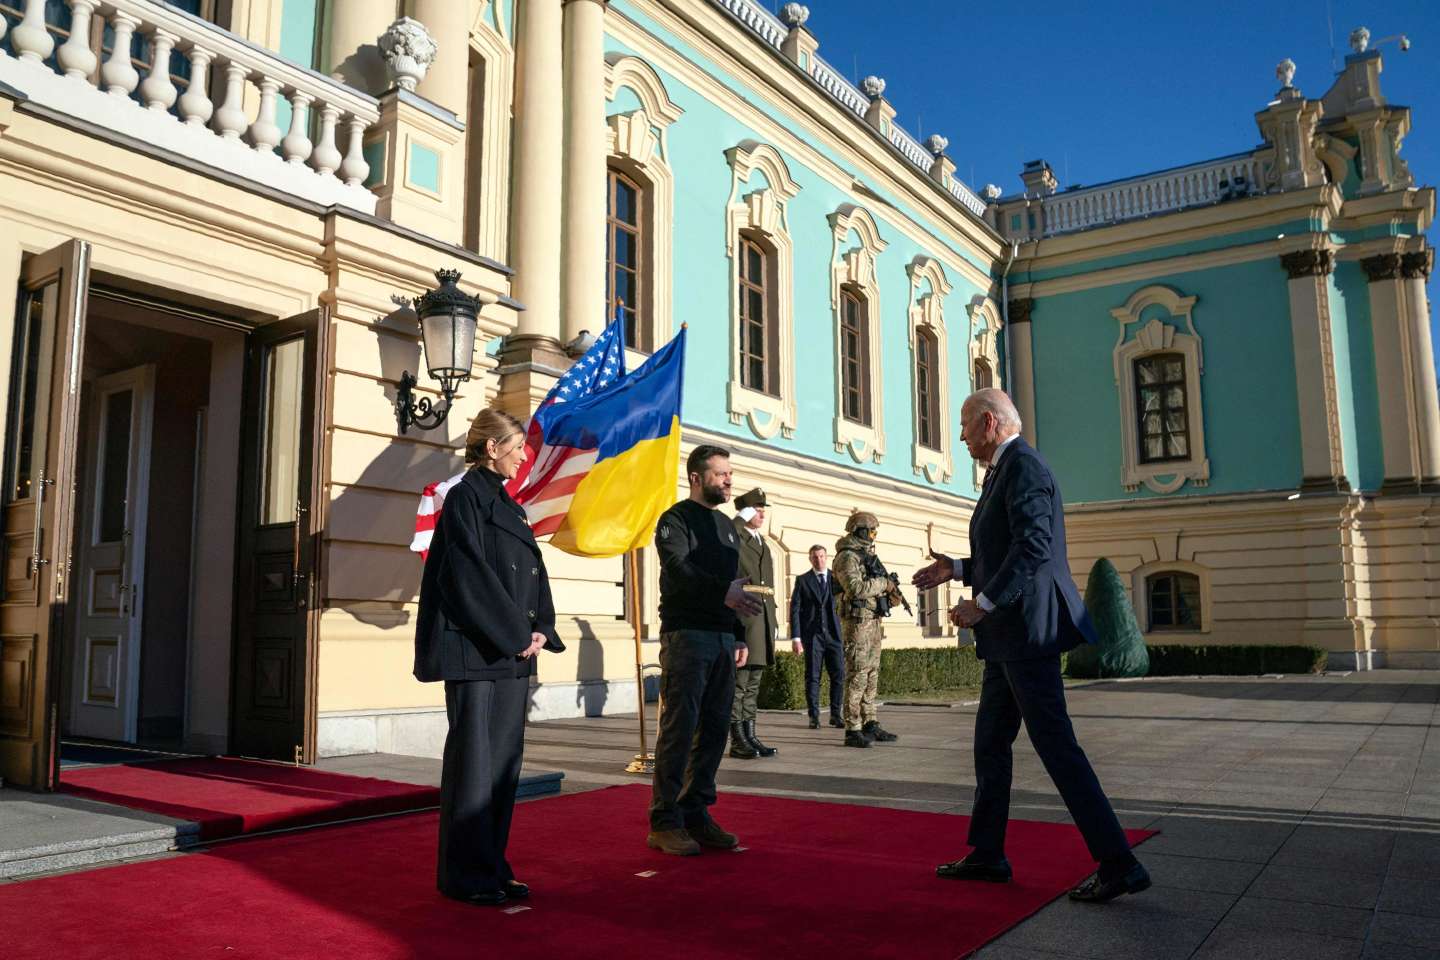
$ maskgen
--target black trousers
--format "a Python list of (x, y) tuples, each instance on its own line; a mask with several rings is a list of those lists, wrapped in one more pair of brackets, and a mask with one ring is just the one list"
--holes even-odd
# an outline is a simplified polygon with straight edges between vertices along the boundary
[(822, 666), (829, 675), (829, 709), (832, 716), (839, 718), (842, 714), (844, 699), (844, 678), (845, 674), (843, 646), (839, 638), (824, 640), (816, 639), (802, 639), (806, 673), (806, 698), (809, 717), (818, 719), (820, 702), (820, 681)]
[(729, 633), (684, 630), (662, 633), (660, 650), (662, 706), (656, 748), (650, 819), (651, 830), (668, 830), (702, 822), (709, 817), (705, 809), (716, 801), (715, 776), (726, 746), (736, 677), (734, 661), (735, 637)]
[(1004, 662), (986, 661), (975, 729), (974, 756), (977, 783), (968, 840), (971, 846), (986, 851), (1003, 851), (1009, 808), (1012, 778), (1012, 747), (1023, 719), (1030, 740), (1080, 831), (1093, 858), (1101, 862), (1125, 856), (1130, 847), (1121, 826), (1085, 754), (1076, 739), (1066, 706), (1058, 656), (1040, 659)]
[(525, 724), (529, 697), (529, 678), (444, 683), (449, 726), (443, 754), (437, 884), (444, 894), (460, 897), (501, 888), (515, 877), (505, 855), (522, 763)]

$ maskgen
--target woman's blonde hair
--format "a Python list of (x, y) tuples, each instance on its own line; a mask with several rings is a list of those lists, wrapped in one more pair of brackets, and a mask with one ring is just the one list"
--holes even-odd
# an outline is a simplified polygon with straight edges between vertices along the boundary
[(480, 411), (473, 420), (466, 437), (465, 457), (467, 468), (484, 462), (487, 458), (487, 445), (489, 440), (495, 440), (497, 444), (516, 434), (524, 434), (524, 428), (516, 418), (505, 412), (489, 408)]

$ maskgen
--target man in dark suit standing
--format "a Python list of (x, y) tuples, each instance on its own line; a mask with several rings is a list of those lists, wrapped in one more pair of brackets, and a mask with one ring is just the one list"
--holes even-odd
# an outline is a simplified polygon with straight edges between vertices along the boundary
[(803, 652), (806, 671), (806, 697), (810, 729), (819, 729), (820, 676), (822, 665), (829, 675), (830, 725), (837, 728), (845, 727), (841, 715), (844, 693), (844, 658), (834, 581), (827, 568), (828, 556), (825, 546), (817, 544), (809, 549), (810, 570), (796, 578), (791, 594), (789, 620), (790, 637), (798, 652)]
[(977, 656), (986, 662), (975, 728), (976, 787), (968, 840), (973, 849), (965, 858), (936, 867), (939, 877), (1006, 883), (1012, 875), (1004, 850), (1012, 777), (1012, 746), (1023, 720), (1033, 745), (1099, 866), (1096, 873), (1070, 892), (1071, 899), (1100, 903), (1150, 887), (1150, 876), (1132, 854), (1126, 836), (1076, 737), (1067, 711), (1060, 669), (1060, 654), (1097, 637), (1069, 572), (1061, 497), (1055, 478), (1039, 454), (1019, 436), (1022, 422), (1005, 392), (991, 388), (973, 393), (962, 406), (962, 436), (974, 460), (990, 465), (969, 526), (971, 556), (958, 563), (941, 554), (914, 576), (915, 586), (925, 590), (955, 578), (976, 589), (975, 598), (959, 603), (950, 613), (951, 622), (975, 632)]

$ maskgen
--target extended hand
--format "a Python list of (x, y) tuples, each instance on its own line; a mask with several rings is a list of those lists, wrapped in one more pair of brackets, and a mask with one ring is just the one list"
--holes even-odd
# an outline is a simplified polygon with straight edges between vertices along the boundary
[(527, 659), (535, 655), (544, 645), (547, 641), (545, 635), (537, 632), (531, 633), (531, 641), (528, 647), (519, 654), (520, 658)]
[(954, 575), (954, 561), (948, 556), (931, 551), (930, 555), (933, 559), (932, 563), (916, 571), (912, 578), (912, 584), (920, 590), (930, 589), (953, 579)]
[(731, 583), (724, 597), (724, 603), (742, 618), (758, 615), (764, 609), (763, 604), (757, 597), (747, 593), (743, 589), (750, 581), (748, 577), (737, 579)]
[(950, 610), (949, 616), (950, 620), (955, 626), (966, 629), (971, 628), (986, 616), (986, 611), (973, 600), (965, 600)]

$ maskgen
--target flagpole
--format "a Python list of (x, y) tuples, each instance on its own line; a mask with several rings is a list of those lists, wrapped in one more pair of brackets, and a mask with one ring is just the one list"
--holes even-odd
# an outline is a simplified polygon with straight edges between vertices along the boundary
[(643, 652), (638, 551), (633, 549), (626, 553), (630, 587), (629, 610), (634, 632), (640, 751), (625, 768), (628, 773), (649, 774), (654, 773), (654, 756), (649, 751), (647, 741)]

